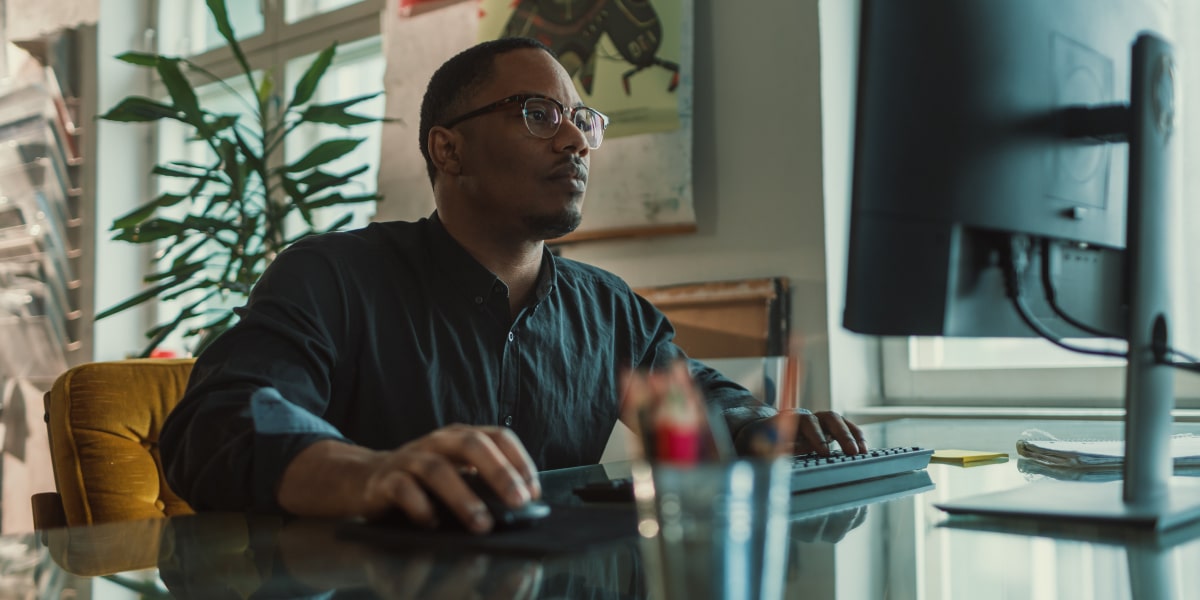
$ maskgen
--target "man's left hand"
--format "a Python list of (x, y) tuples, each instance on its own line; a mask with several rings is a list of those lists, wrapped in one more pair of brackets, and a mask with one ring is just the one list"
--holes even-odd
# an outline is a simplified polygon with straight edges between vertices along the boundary
[(770, 456), (779, 453), (787, 453), (786, 440), (791, 439), (793, 447), (791, 451), (796, 454), (805, 454), (814, 452), (825, 455), (831, 453), (831, 446), (835, 441), (846, 455), (855, 455), (867, 452), (868, 448), (862, 430), (836, 412), (826, 411), (814, 413), (804, 410), (781, 414), (745, 425), (734, 442), (740, 455)]
[(854, 455), (867, 452), (868, 448), (862, 430), (837, 412), (827, 411), (812, 413), (804, 412), (797, 414), (798, 422), (795, 444), (795, 450), (797, 454), (816, 452), (822, 454), (828, 454), (832, 444), (835, 440), (845, 454)]

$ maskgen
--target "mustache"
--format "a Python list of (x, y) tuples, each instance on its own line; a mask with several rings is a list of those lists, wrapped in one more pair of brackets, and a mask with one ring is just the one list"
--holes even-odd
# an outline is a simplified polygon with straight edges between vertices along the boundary
[(586, 182), (588, 177), (588, 166), (580, 159), (568, 158), (553, 169), (551, 173), (551, 178), (569, 177), (578, 178)]

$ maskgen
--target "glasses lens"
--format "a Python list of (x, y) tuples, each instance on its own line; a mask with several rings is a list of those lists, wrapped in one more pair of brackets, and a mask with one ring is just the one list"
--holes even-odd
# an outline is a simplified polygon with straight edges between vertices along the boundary
[(552, 138), (558, 130), (562, 116), (560, 108), (553, 102), (546, 99), (536, 98), (530, 98), (525, 102), (524, 109), (525, 122), (530, 133), (540, 138)]
[(592, 109), (584, 107), (581, 107), (576, 110), (573, 120), (575, 125), (584, 134), (588, 144), (591, 149), (595, 149), (599, 147), (602, 141), (605, 127), (603, 117), (600, 113)]

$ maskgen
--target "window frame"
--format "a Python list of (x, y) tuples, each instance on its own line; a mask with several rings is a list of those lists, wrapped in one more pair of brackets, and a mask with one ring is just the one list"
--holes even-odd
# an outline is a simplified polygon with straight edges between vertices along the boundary
[[(927, 405), (991, 407), (1123, 408), (1125, 399), (1125, 368), (1121, 366), (1022, 368), (937, 369), (912, 367), (910, 339), (905, 337), (880, 338), (881, 373), (883, 394), (882, 403), (886, 406), (902, 406)], [(1181, 371), (1175, 379), (1176, 408), (1200, 409), (1200, 378)]]
[[(286, 23), (283, 0), (260, 0), (264, 19), (263, 33), (238, 40), (248, 63), (252, 69), (270, 71), (277, 89), (290, 90), (293, 82), (288, 81), (286, 65), (288, 61), (321, 51), (335, 40), (342, 45), (382, 34), (381, 13), (385, 8), (386, 0), (367, 0), (323, 13), (319, 13), (293, 23)], [(226, 45), (197, 54), (188, 56), (188, 60), (218, 77), (225, 79), (238, 76), (240, 68), (231, 50)], [(158, 32), (158, 8), (161, 2), (173, 0), (154, 0), (151, 21)], [(166, 95), (166, 90), (156, 78), (152, 88), (156, 95)]]

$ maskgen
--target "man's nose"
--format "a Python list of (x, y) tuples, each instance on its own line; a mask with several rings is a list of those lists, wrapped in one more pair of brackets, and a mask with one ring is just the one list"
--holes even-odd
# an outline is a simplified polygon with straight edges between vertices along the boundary
[(564, 120), (555, 136), (556, 151), (563, 152), (571, 152), (585, 157), (590, 151), (586, 136), (578, 126), (574, 123), (573, 119), (564, 119)]

